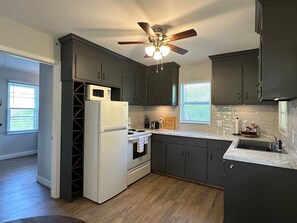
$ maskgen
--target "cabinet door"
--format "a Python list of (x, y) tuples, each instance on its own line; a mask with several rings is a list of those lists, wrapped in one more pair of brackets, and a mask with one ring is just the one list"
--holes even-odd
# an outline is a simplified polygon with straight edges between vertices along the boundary
[(243, 66), (243, 103), (246, 104), (260, 104), (260, 102), (258, 100), (258, 94), (256, 86), (258, 81), (258, 61), (256, 60), (254, 64), (250, 64)]
[(242, 102), (242, 67), (240, 66), (238, 67), (223, 68), (217, 69), (215, 70), (213, 76), (213, 82), (214, 86), (212, 94), (213, 96), (213, 101), (212, 99), (213, 104), (241, 104)]
[(297, 97), (296, 85), (297, 81), (297, 65), (296, 61), (297, 49), (297, 31), (296, 27), (297, 15), (296, 11), (297, 7), (297, 0), (287, 0), (285, 1), (276, 1), (271, 4), (263, 4), (263, 31), (262, 35), (263, 39), (262, 48), (262, 100), (273, 100), (276, 98), (282, 98), (289, 99)]
[(207, 153), (206, 149), (197, 147), (186, 147), (186, 161), (185, 174), (185, 178), (199, 182), (201, 182), (205, 183), (206, 181)]
[(147, 105), (159, 105), (159, 83), (160, 85), (158, 75), (155, 70), (154, 67), (151, 67), (147, 68)]
[(102, 82), (104, 85), (111, 86), (120, 87), (121, 85), (122, 65), (122, 64), (119, 59), (115, 58), (115, 56), (105, 53), (103, 54), (102, 71)]
[(278, 223), (282, 222), (291, 223), (295, 223), (297, 218), (297, 213), (296, 209), (297, 205), (297, 174), (296, 170), (266, 166), (248, 163), (226, 160), (225, 165), (225, 171), (224, 206), (224, 223), (262, 223), (266, 222), (273, 223)]
[(152, 171), (161, 172), (161, 173), (165, 173), (166, 157), (166, 143), (160, 142), (152, 141), (151, 153), (151, 157)]
[(173, 77), (171, 72), (172, 69), (167, 66), (164, 66), (164, 69), (157, 74), (159, 78), (160, 87), (159, 92), (159, 104), (162, 105), (172, 105), (172, 95), (173, 81)]
[(209, 184), (223, 187), (224, 185), (224, 181), (223, 177), (224, 173), (223, 156), (225, 152), (225, 150), (209, 149), (208, 148), (207, 155), (208, 156), (207, 163), (207, 183)]
[(126, 62), (124, 65), (123, 70), (123, 84), (122, 89), (123, 101), (128, 101), (129, 103), (129, 105), (134, 105), (136, 104), (135, 97), (135, 70), (134, 70), (132, 65)]
[(75, 43), (74, 46), (74, 72), (75, 78), (94, 82), (99, 83), (101, 82), (101, 59), (102, 59), (99, 51), (89, 46), (79, 43)]
[(146, 105), (146, 80), (145, 67), (139, 66), (140, 67), (136, 67), (135, 82), (135, 86), (136, 104), (139, 105)]
[(175, 176), (182, 177), (184, 177), (185, 161), (185, 147), (184, 145), (180, 145), (172, 144), (167, 143), (167, 149), (166, 172)]

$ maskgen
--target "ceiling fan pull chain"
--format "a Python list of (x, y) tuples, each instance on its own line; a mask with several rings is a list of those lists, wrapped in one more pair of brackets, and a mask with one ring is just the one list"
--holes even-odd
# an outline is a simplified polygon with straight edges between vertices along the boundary
[(158, 63), (159, 61), (157, 59), (156, 72), (157, 74), (158, 72)]
[(163, 58), (162, 56), (161, 63), (161, 72), (163, 69)]

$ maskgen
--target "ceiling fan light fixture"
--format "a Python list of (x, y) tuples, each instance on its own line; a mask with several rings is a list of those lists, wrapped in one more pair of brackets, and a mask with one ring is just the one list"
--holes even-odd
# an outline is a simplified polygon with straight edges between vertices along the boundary
[(162, 59), (162, 55), (160, 51), (155, 51), (153, 58), (156, 60), (158, 60)]
[(155, 46), (152, 45), (145, 48), (145, 50), (146, 54), (151, 57), (152, 56), (153, 56), (156, 49)]
[(170, 47), (163, 45), (160, 47), (160, 51), (162, 55), (163, 57), (164, 55), (164, 57), (168, 55), (170, 51)]

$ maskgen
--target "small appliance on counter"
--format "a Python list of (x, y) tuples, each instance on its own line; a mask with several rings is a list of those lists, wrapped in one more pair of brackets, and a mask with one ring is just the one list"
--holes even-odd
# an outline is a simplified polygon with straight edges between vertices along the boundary
[(151, 124), (151, 129), (159, 129), (160, 126), (158, 121), (152, 121)]

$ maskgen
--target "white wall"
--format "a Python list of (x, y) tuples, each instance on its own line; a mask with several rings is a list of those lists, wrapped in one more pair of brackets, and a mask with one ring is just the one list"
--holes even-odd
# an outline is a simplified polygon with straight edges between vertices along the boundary
[(39, 81), (39, 77), (37, 74), (33, 74), (22, 72), (0, 67), (0, 98), (2, 101), (2, 105), (0, 108), (0, 123), (4, 123), (0, 128), (0, 159), (10, 158), (18, 154), (24, 154), (22, 155), (30, 154), (37, 151), (37, 133), (32, 133), (12, 135), (6, 135), (7, 119), (7, 108), (8, 80), (15, 80), (29, 83), (33, 83), (38, 85)]
[(52, 150), (52, 121), (53, 123), (52, 116), (53, 86), (53, 67), (49, 65), (40, 64), (40, 79), (39, 86), (40, 90), (39, 101), (39, 124), (38, 145), (38, 149), (37, 172), (37, 181), (45, 185), (46, 186), (50, 187), (51, 183), (51, 172)]
[(41, 57), (52, 59), (59, 60), (60, 58), (60, 47), (55, 45), (55, 39), (47, 34), (46, 34), (31, 28), (1, 17), (0, 18), (0, 28), (1, 32), (0, 39), (0, 50), (7, 51), (6, 48), (10, 48), (40, 56)]

